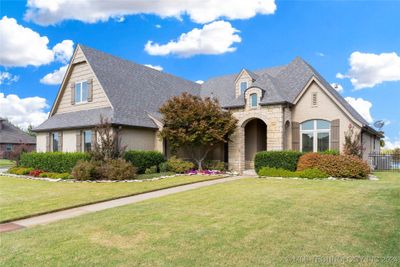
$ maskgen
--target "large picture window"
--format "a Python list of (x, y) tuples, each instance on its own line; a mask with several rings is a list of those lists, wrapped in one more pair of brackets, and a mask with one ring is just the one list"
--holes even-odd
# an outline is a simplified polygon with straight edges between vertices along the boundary
[(83, 132), (83, 140), (84, 150), (85, 152), (89, 152), (91, 151), (92, 143), (92, 131), (88, 130), (87, 130)]
[(58, 151), (59, 143), (59, 135), (56, 131), (55, 133), (52, 133), (52, 150), (53, 152), (57, 152)]
[(318, 152), (322, 151), (329, 150), (330, 146), (330, 126), (331, 126), (329, 121), (321, 120), (311, 120), (301, 123), (301, 148), (303, 152)]
[(83, 103), (88, 101), (88, 85), (87, 81), (81, 81), (83, 82), (79, 82), (75, 83), (75, 103)]

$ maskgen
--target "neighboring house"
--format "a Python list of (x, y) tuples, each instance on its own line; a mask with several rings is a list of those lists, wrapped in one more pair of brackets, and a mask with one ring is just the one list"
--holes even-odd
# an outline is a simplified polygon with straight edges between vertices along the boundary
[(202, 85), (122, 59), (78, 44), (48, 118), (43, 124), (37, 127), (37, 151), (89, 151), (95, 135), (92, 130), (99, 121), (100, 115), (110, 118), (114, 126), (121, 129), (121, 140), (129, 149), (152, 150), (160, 151), (168, 155), (168, 145), (157, 137), (157, 132), (163, 127), (162, 118), (158, 111), (160, 106), (171, 97), (186, 92), (197, 95), (217, 98), (224, 109), (230, 110), (238, 120), (237, 130), (233, 135), (230, 142), (217, 148), (211, 153), (210, 158), (227, 161), (231, 169), (239, 171), (252, 167), (254, 154), (258, 151), (267, 150), (283, 150), (320, 151), (329, 149), (342, 150), (346, 131), (349, 125), (354, 125), (357, 131), (362, 133), (362, 141), (365, 148), (364, 159), (372, 151), (380, 151), (379, 141), (382, 135), (372, 128), (368, 124), (319, 73), (303, 60), (298, 57), (287, 65), (254, 71), (243, 69), (239, 73), (213, 78), (203, 83)]
[(22, 146), (28, 151), (34, 151), (36, 147), (36, 142), (35, 137), (28, 134), (12, 124), (7, 120), (3, 118), (0, 118), (0, 159), (9, 158), (9, 155), (14, 151), (18, 149)]

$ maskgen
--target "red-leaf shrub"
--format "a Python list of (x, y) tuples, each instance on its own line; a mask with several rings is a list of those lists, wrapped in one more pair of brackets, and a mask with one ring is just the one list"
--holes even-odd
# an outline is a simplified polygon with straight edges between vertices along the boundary
[(29, 176), (39, 177), (42, 172), (43, 174), (43, 171), (39, 170), (33, 170), (29, 172)]
[(349, 155), (330, 155), (315, 153), (308, 153), (302, 156), (301, 156), (298, 162), (297, 170), (300, 171), (307, 169), (318, 169), (324, 172), (333, 177), (340, 178), (351, 178), (366, 179), (371, 170), (367, 163), (358, 157)]

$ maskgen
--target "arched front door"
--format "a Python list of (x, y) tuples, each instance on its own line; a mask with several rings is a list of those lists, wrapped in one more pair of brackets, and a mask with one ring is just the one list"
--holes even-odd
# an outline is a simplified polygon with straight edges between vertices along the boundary
[(254, 157), (257, 152), (266, 150), (267, 138), (267, 126), (262, 120), (254, 118), (246, 123), (245, 128), (245, 169), (250, 169), (254, 168)]

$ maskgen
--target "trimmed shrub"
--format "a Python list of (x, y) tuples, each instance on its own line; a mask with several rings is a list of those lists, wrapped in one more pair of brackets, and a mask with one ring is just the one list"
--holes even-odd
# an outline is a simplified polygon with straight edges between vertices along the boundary
[(313, 179), (318, 178), (326, 178), (330, 176), (326, 173), (318, 169), (306, 169), (302, 171), (298, 171), (294, 172), (297, 173), (298, 177), (303, 178)]
[(8, 173), (12, 174), (21, 175), (28, 175), (31, 171), (35, 170), (33, 168), (25, 167), (13, 167), (8, 170)]
[(100, 171), (102, 179), (115, 180), (122, 180), (133, 179), (136, 175), (136, 168), (132, 166), (132, 164), (123, 159), (110, 159), (101, 165)]
[(257, 173), (263, 167), (281, 168), (287, 170), (291, 171), (295, 171), (297, 166), (297, 162), (302, 154), (301, 152), (293, 151), (264, 151), (256, 153), (254, 161), (255, 169)]
[(295, 178), (293, 177), (304, 178), (312, 179), (319, 178), (327, 178), (328, 176), (327, 174), (322, 171), (318, 169), (306, 169), (302, 171), (296, 171), (294, 172), (280, 168), (276, 168), (264, 167), (260, 169), (259, 174), (261, 176), (274, 177), (278, 177)]
[(259, 176), (276, 177), (297, 177), (295, 172), (290, 171), (285, 169), (279, 168), (263, 167), (258, 171)]
[(145, 174), (152, 174), (157, 173), (157, 166), (151, 166), (153, 167), (148, 168), (145, 170)]
[(159, 169), (160, 173), (167, 172), (168, 170), (168, 166), (167, 162), (164, 162), (159, 164)]
[(93, 160), (92, 161), (88, 161), (80, 160), (82, 161), (78, 161), (78, 162), (72, 170), (72, 177), (78, 180), (95, 180), (100, 178), (101, 177), (100, 172), (100, 163)]
[(330, 176), (338, 178), (352, 178), (365, 179), (371, 171), (367, 163), (362, 160), (357, 156), (345, 155), (328, 155), (316, 153), (308, 153), (304, 155), (299, 159), (297, 170), (301, 171), (307, 169), (316, 168), (326, 173)]
[(137, 168), (137, 172), (141, 174), (145, 172), (146, 169), (151, 167), (153, 166), (157, 166), (162, 163), (166, 161), (164, 156), (162, 153), (155, 151), (141, 151), (131, 150), (126, 152), (124, 158), (134, 166)]
[(43, 171), (39, 170), (33, 170), (29, 172), (29, 176), (39, 177), (42, 172), (43, 174)]
[(175, 156), (172, 156), (167, 162), (168, 170), (177, 173), (183, 173), (188, 171), (194, 168), (195, 165), (191, 162), (180, 159)]
[(20, 166), (33, 168), (49, 172), (65, 173), (66, 172), (70, 173), (79, 160), (89, 160), (90, 156), (86, 153), (74, 152), (75, 153), (53, 152), (49, 152), (41, 153), (34, 152), (30, 153), (22, 153), (20, 161)]

